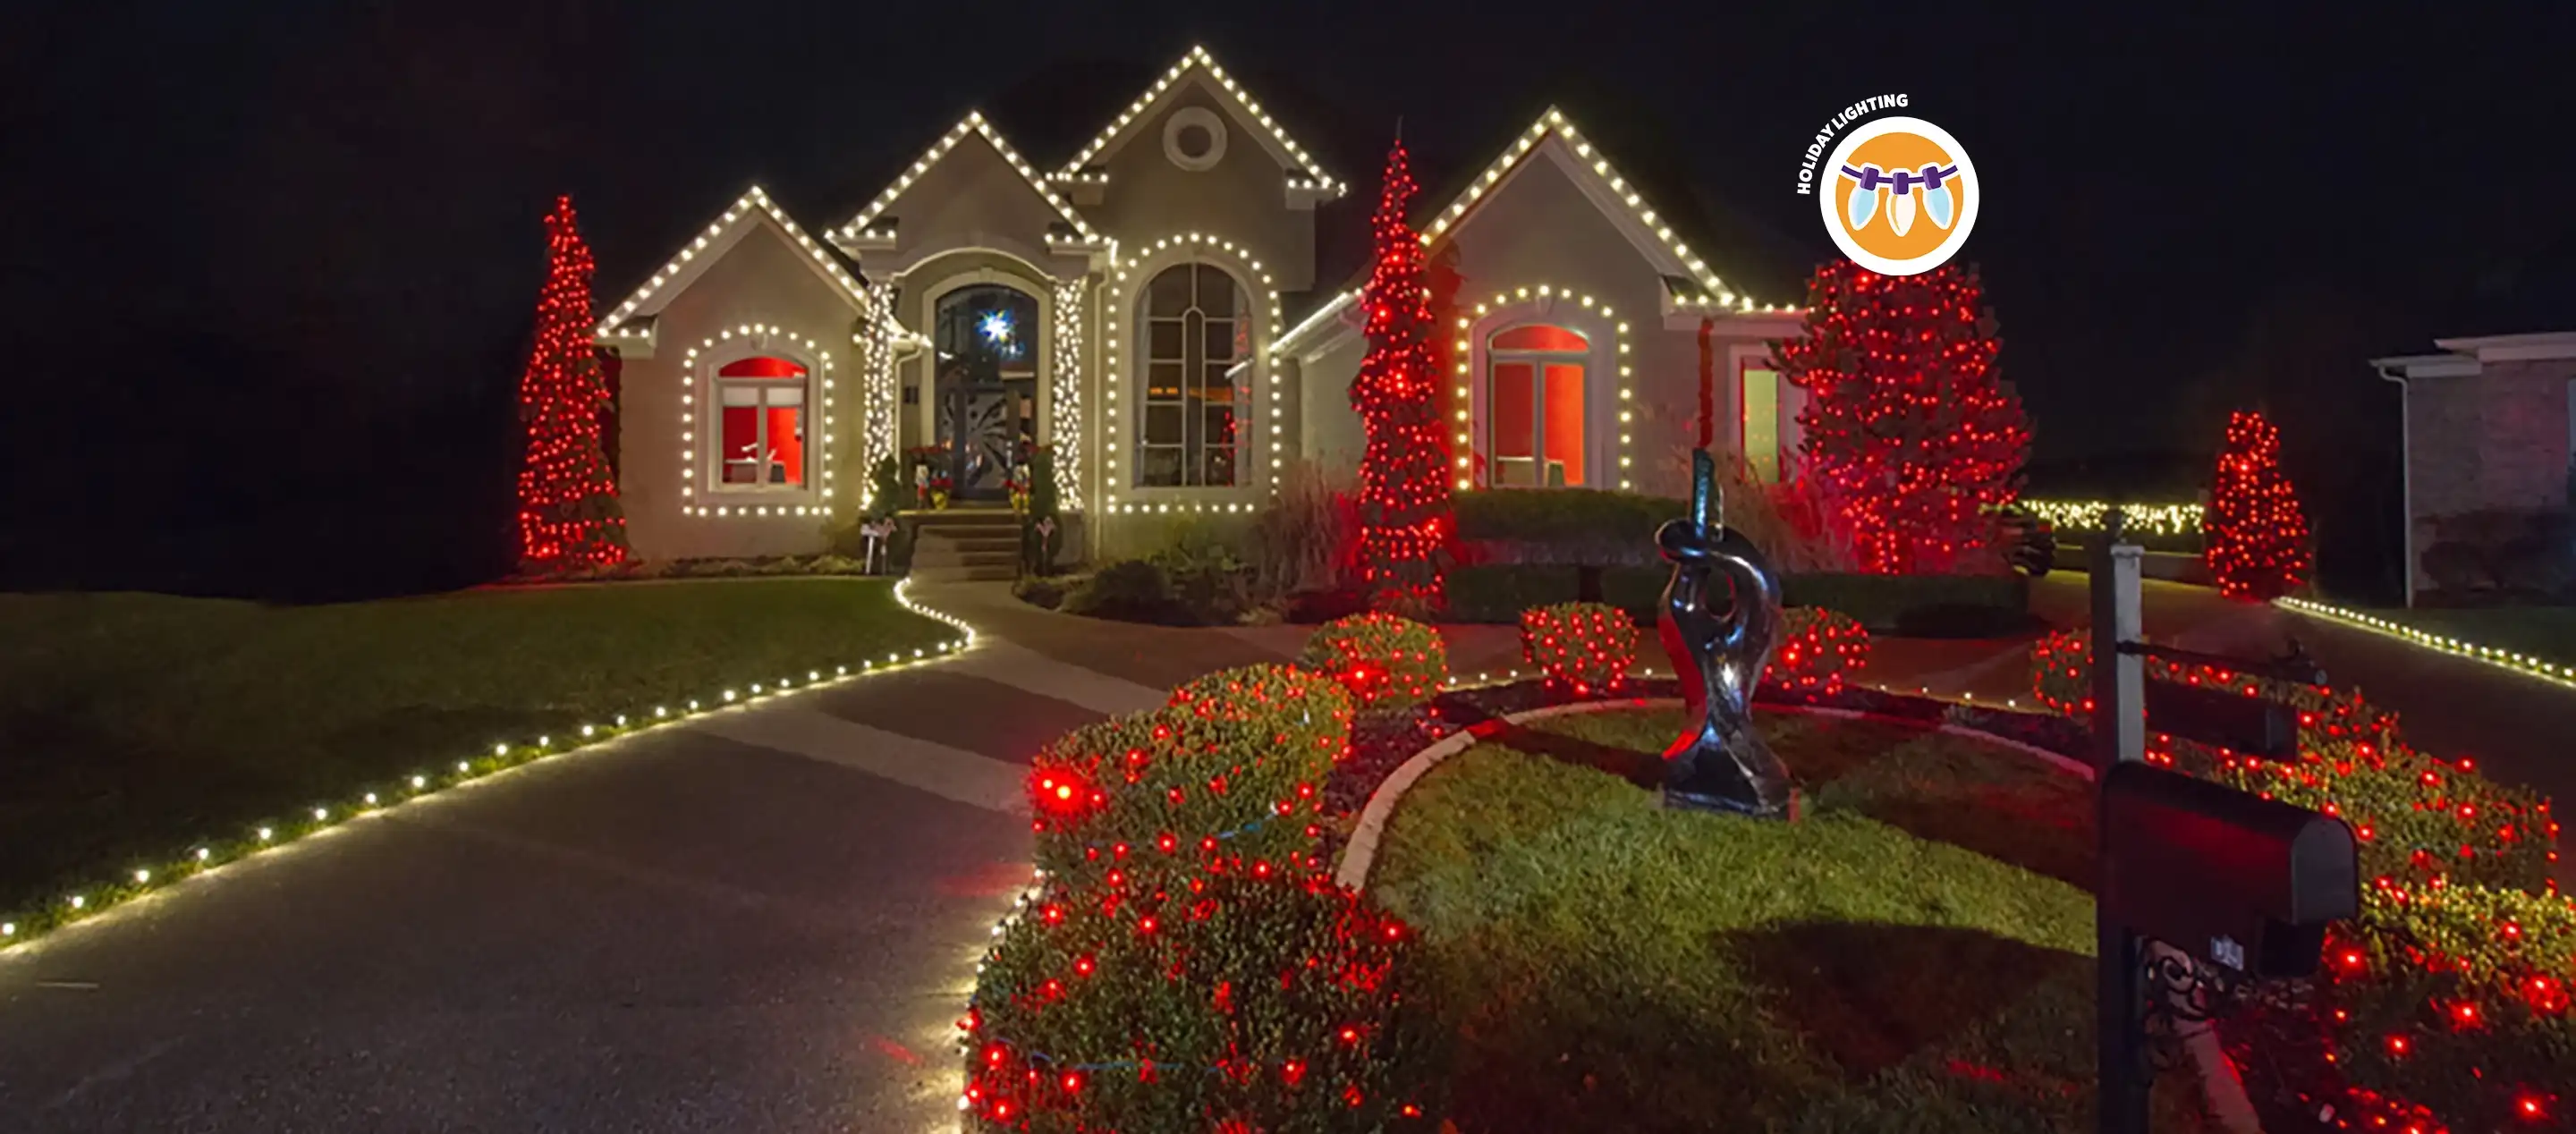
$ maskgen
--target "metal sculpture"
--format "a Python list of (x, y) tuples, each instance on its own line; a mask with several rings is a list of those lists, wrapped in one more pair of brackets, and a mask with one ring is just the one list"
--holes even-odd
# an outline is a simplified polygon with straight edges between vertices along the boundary
[[(1790, 807), (1791, 785), (1787, 770), (1752, 727), (1751, 699), (1775, 642), (1782, 619), (1780, 583), (1761, 552), (1739, 533), (1725, 528), (1711, 454), (1698, 448), (1693, 453), (1693, 487), (1689, 516), (1663, 524), (1655, 537), (1663, 557), (1675, 564), (1658, 616), (1658, 635), (1680, 678), (1691, 723), (1666, 752), (1665, 801), (1668, 807), (1786, 818)], [(1714, 594), (1711, 580), (1722, 575), (1727, 594)], [(1712, 598), (1727, 602), (1724, 612), (1712, 609)]]

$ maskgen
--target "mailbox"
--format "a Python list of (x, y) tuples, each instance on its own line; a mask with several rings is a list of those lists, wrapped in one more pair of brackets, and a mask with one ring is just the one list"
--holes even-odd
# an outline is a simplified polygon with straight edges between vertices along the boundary
[(2138, 762), (2120, 762), (2106, 773), (2101, 788), (2102, 855), (2099, 897), (2107, 920), (2232, 970), (2259, 978), (2306, 977), (2318, 968), (2326, 923), (2356, 916), (2359, 896), (2355, 841), (2350, 829), (2339, 819)]

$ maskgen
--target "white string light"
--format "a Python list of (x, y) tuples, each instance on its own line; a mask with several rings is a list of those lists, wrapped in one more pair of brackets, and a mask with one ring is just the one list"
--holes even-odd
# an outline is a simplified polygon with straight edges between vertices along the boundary
[(1685, 266), (1706, 295), (1715, 297), (1715, 305), (1746, 311), (1755, 310), (1750, 299), (1736, 293), (1713, 272), (1644, 201), (1641, 194), (1608, 163), (1558, 109), (1551, 107), (1541, 116), (1420, 234), (1427, 247), (1462, 221), (1470, 209), (1505, 179), (1506, 175), (1552, 136), (1576, 159), (1570, 163), (1587, 169), (1627, 206), (1633, 219), (1652, 233)]
[(990, 145), (1056, 212), (1078, 235), (1082, 244), (1099, 245), (1102, 238), (1074, 208), (1044, 182), (1037, 170), (1022, 158), (977, 111), (967, 115), (836, 233), (844, 243), (889, 243), (895, 235), (891, 230), (871, 230), (868, 226), (890, 206), (899, 196), (968, 136), (980, 137)]
[[(697, 517), (742, 518), (828, 515), (836, 468), (832, 460), (832, 439), (837, 432), (832, 353), (820, 349), (814, 340), (773, 325), (753, 323), (726, 329), (686, 351), (680, 370), (685, 387), (681, 397), (682, 483), (682, 514)], [(750, 488), (725, 488), (721, 481), (721, 436), (710, 438), (706, 451), (718, 458), (703, 467), (698, 458), (696, 405), (701, 390), (712, 394), (719, 384), (714, 372), (700, 374), (699, 357), (739, 337), (754, 354), (779, 350), (779, 340), (800, 351), (817, 365), (820, 397), (809, 397), (801, 408), (808, 416), (805, 434), (817, 438), (817, 463), (821, 471), (818, 495), (810, 473), (805, 485), (781, 488), (763, 484)], [(736, 495), (807, 497), (817, 503), (707, 506), (693, 503), (702, 474), (712, 486), (708, 495), (724, 498)], [(720, 406), (710, 417), (710, 429), (722, 430)], [(819, 429), (810, 418), (817, 401), (823, 413)], [(863, 295), (862, 302), (873, 313), (875, 304)], [(762, 474), (766, 475), (767, 459), (762, 457)]]
[[(530, 764), (603, 746), (621, 737), (683, 722), (701, 714), (700, 701), (690, 700), (687, 712), (669, 716), (657, 706), (654, 722), (637, 726), (582, 724), (583, 735), (607, 734), (592, 742), (553, 749), (551, 735), (540, 736), (518, 763), (506, 763), (514, 749), (501, 743), (481, 768), (474, 761), (459, 761), (441, 784), (420, 773), (404, 778), (412, 790), (398, 793), (391, 806), (379, 807), (380, 792), (370, 791), (359, 796), (364, 805), (337, 809), (317, 804), (304, 811), (310, 821), (284, 830), (269, 826), (254, 827), (246, 844), (219, 843), (200, 845), (164, 869), (135, 868), (125, 877), (131, 881), (102, 891), (95, 903), (85, 891), (67, 895), (53, 924), (0, 921), (0, 936), (13, 947), (38, 938), (47, 928), (93, 919), (120, 904), (186, 880), (295, 843), (364, 815), (383, 813)], [(827, 678), (819, 668), (808, 672), (807, 685), (827, 685), (940, 660), (974, 646), (978, 636), (973, 627), (958, 617), (922, 605), (910, 598), (908, 579), (897, 583), (892, 594), (900, 608), (957, 630), (959, 635), (911, 652), (911, 661), (891, 652), (883, 663), (866, 660), (834, 666)], [(782, 678), (751, 702), (788, 693), (793, 682)]]
[(1083, 350), (1084, 299), (1089, 277), (1077, 277), (1055, 282), (1052, 296), (1055, 308), (1051, 421), (1054, 447), (1052, 457), (1060, 511), (1081, 511), (1082, 430), (1081, 361)]
[(1303, 319), (1294, 327), (1273, 341), (1271, 351), (1274, 357), (1287, 348), (1288, 344), (1299, 341), (1309, 331), (1324, 321), (1332, 319), (1359, 300), (1361, 293), (1355, 289), (1340, 293)]
[(651, 343), (652, 328), (630, 329), (626, 325), (636, 319), (645, 302), (682, 278), (684, 269), (711, 251), (722, 252), (754, 219), (766, 217), (813, 260), (814, 266), (864, 311), (875, 309), (862, 283), (842, 266), (841, 262), (774, 203), (760, 186), (755, 185), (599, 324), (594, 336), (601, 345), (619, 346), (634, 343)]
[[(1280, 298), (1272, 277), (1260, 262), (1233, 241), (1195, 232), (1159, 238), (1138, 256), (1117, 263), (1109, 307), (1132, 326), (1137, 322), (1136, 302), (1154, 274), (1182, 263), (1206, 263), (1231, 270), (1230, 275), (1259, 281), (1254, 301), (1267, 309), (1269, 315), (1265, 337), (1245, 354), (1245, 363), (1255, 384), (1268, 387), (1269, 415), (1274, 425), (1284, 413), (1283, 390), (1262, 360), (1269, 344), (1278, 340), (1282, 320)], [(1105, 448), (1104, 513), (1132, 513), (1154, 509), (1132, 503), (1122, 508), (1119, 496), (1121, 459), (1125, 454), (1126, 414), (1119, 405), (1121, 389), (1134, 381), (1120, 366), (1121, 334), (1114, 322), (1104, 341), (1107, 380), (1104, 389), (1108, 442)], [(1275, 428), (1270, 431), (1268, 468), (1262, 472), (1261, 486), (1273, 489), (1284, 462), (1284, 436)], [(1225, 510), (1222, 504), (1200, 505), (1187, 510)], [(1252, 423), (1237, 422), (1238, 437), (1244, 436)], [(1238, 456), (1238, 481), (1244, 470)], [(1131, 288), (1131, 275), (1139, 278)]]
[(2549, 662), (2524, 654), (2481, 645), (2450, 636), (2429, 632), (2403, 623), (2354, 610), (2284, 596), (2273, 601), (2285, 608), (2488, 665), (2569, 688), (2576, 688), (2576, 666)]
[(1221, 67), (1203, 46), (1193, 46), (1184, 56), (1051, 178), (1060, 182), (1106, 184), (1106, 174), (1084, 169), (1133, 134), (1131, 127), (1141, 128), (1151, 109), (1173, 92), (1194, 69), (1200, 70), (1260, 128), (1265, 146), (1295, 166), (1288, 178), (1288, 187), (1338, 199), (1349, 187), (1320, 169), (1312, 157), (1286, 134), (1279, 124)]
[(2016, 503), (2059, 529), (2091, 531), (2101, 531), (2108, 510), (2114, 507), (2121, 509), (2128, 531), (2162, 535), (2184, 535), (2202, 532), (2204, 508), (2196, 503), (2158, 504), (2115, 504), (2105, 501), (2089, 501), (2022, 499)]
[(1633, 390), (1628, 323), (1616, 320), (1613, 310), (1590, 295), (1544, 284), (1516, 288), (1475, 306), (1473, 315), (1457, 318), (1458, 337), (1454, 342), (1454, 393), (1456, 489), (1464, 491), (1473, 487), (1473, 330), (1490, 315), (1523, 315), (1542, 319), (1553, 318), (1556, 304), (1570, 300), (1597, 317), (1594, 322), (1611, 327), (1614, 333), (1619, 424), (1618, 485), (1623, 492), (1632, 488)]

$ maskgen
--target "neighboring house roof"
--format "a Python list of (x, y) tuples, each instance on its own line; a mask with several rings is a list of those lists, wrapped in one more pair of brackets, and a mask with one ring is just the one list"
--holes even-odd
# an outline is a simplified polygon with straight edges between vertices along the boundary
[(840, 240), (856, 239), (919, 178), (969, 137), (980, 138), (1021, 176), (1021, 180), (1053, 209), (1072, 234), (1085, 243), (1100, 243), (1101, 237), (1066, 200), (1045, 184), (1036, 168), (1026, 161), (978, 111), (969, 113), (833, 235)]
[(755, 227), (766, 223), (808, 255), (799, 259), (857, 309), (865, 313), (877, 308), (861, 281), (827, 245), (814, 239), (775, 203), (760, 186), (754, 185), (629, 297), (600, 321), (593, 335), (603, 345), (650, 338), (651, 318), (700, 277), (708, 266), (719, 259)]
[(1163, 104), (1194, 83), (1218, 94), (1218, 102), (1240, 121), (1294, 180), (1304, 178), (1303, 187), (1338, 197), (1349, 187), (1325, 171), (1202, 46), (1194, 46), (1051, 177), (1068, 181), (1083, 178), (1090, 167), (1106, 162), (1137, 135)]

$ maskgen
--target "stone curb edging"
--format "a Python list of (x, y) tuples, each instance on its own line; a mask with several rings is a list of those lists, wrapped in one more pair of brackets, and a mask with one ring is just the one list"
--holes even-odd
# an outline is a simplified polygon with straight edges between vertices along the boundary
[[(1373, 790), (1345, 847), (1335, 877), (1338, 884), (1363, 892), (1387, 823), (1398, 802), (1428, 772), (1447, 759), (1489, 737), (1492, 727), (1469, 727), (1442, 738), (1408, 758)], [(2218, 1045), (2215, 1029), (2204, 1028), (2187, 1038), (2186, 1047), (2214, 1116), (2232, 1134), (2263, 1134), (2237, 1072)], [(1500, 726), (1514, 726), (1557, 717), (1625, 709), (1676, 708), (1684, 703), (1679, 697), (1582, 702), (1548, 707), (1496, 718)], [(1973, 738), (2041, 759), (2051, 766), (2091, 781), (2096, 775), (2092, 766), (2037, 746), (1944, 720), (1934, 731)], [(1864, 711), (1816, 706), (1761, 706), (1766, 708), (1843, 719), (1861, 719), (1914, 725), (1926, 722)]]

